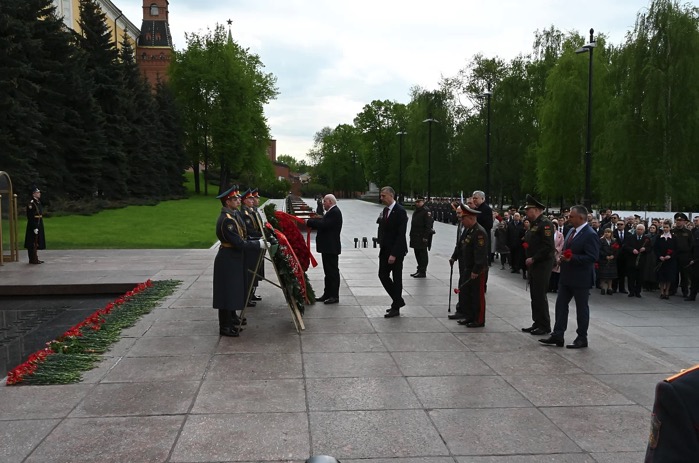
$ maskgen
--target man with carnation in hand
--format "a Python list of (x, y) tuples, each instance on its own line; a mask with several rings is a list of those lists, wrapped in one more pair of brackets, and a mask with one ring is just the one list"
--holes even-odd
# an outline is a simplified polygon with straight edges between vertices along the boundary
[(580, 204), (571, 208), (569, 219), (573, 227), (568, 233), (565, 238), (563, 251), (560, 260), (560, 277), (555, 309), (555, 323), (553, 331), (549, 338), (538, 340), (544, 345), (560, 347), (564, 346), (564, 334), (567, 328), (570, 301), (574, 298), (576, 307), (577, 319), (577, 336), (573, 343), (565, 347), (572, 349), (584, 348), (588, 347), (589, 306), (588, 302), (590, 290), (595, 284), (595, 271), (594, 267), (599, 255), (600, 239), (587, 222), (587, 209)]

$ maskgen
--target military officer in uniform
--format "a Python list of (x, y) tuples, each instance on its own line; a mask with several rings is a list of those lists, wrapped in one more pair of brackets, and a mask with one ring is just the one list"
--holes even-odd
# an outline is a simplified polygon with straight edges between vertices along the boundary
[(525, 265), (529, 273), (530, 283), (531, 310), (533, 323), (531, 327), (522, 328), (522, 331), (535, 335), (543, 335), (551, 332), (551, 325), (547, 294), (548, 286), (554, 263), (555, 252), (554, 237), (554, 226), (543, 213), (546, 206), (527, 193), (526, 200), (525, 213), (530, 222), (530, 228), (524, 237), (525, 247)]
[(38, 250), (43, 250), (46, 248), (45, 243), (45, 235), (43, 221), (43, 207), (40, 200), (41, 196), (41, 191), (35, 186), (32, 190), (32, 198), (26, 208), (27, 223), (25, 235), (25, 242), (24, 247), (28, 250), (29, 264), (40, 264), (44, 262), (38, 259)]
[(692, 251), (688, 269), (691, 281), (691, 286), (689, 295), (683, 300), (688, 301), (695, 301), (697, 294), (699, 291), (699, 215), (693, 218), (694, 222), (694, 226), (691, 231), (692, 235)]
[[(264, 227), (264, 220), (263, 220), (259, 210), (260, 199), (259, 190), (256, 188), (252, 190), (253, 202), (253, 209), (257, 218), (258, 222), (257, 222), (260, 227)], [(265, 278), (264, 259), (260, 262), (260, 266), (258, 272), (261, 278)], [(263, 298), (255, 293), (256, 287), (254, 287), (253, 292), (251, 296), (251, 301), (259, 301)], [(261, 229), (261, 236), (265, 231)]]
[(671, 231), (672, 236), (675, 240), (676, 246), (675, 255), (677, 260), (678, 272), (678, 278), (671, 286), (670, 291), (670, 295), (676, 294), (677, 286), (681, 286), (682, 296), (688, 298), (690, 272), (689, 265), (691, 258), (693, 240), (691, 231), (686, 226), (689, 219), (686, 214), (679, 212), (674, 215), (675, 226)]
[(651, 430), (644, 463), (690, 463), (697, 462), (699, 455), (699, 364), (692, 368), (670, 377), (657, 384), (651, 420)]
[(216, 225), (216, 234), (220, 242), (220, 246), (214, 262), (213, 287), (213, 307), (219, 311), (219, 331), (221, 336), (239, 337), (240, 325), (245, 323), (245, 319), (241, 320), (236, 312), (245, 308), (247, 300), (246, 269), (244, 261), (245, 251), (260, 251), (261, 246), (265, 245), (264, 241), (257, 240), (253, 241), (247, 239), (244, 223), (236, 217), (238, 213), (237, 209), (240, 205), (240, 198), (237, 186), (234, 186), (218, 196), (223, 206)]
[[(253, 190), (247, 189), (241, 196), (242, 206), (241, 204), (240, 214), (245, 226), (247, 236), (249, 240), (259, 240), (262, 236), (261, 224), (258, 220), (258, 216), (254, 208), (255, 201)], [(260, 277), (258, 276), (260, 274), (259, 269), (263, 267), (264, 259), (260, 260), (262, 258), (261, 251), (250, 250), (245, 252), (246, 278), (246, 287), (252, 286), (252, 290), (248, 304), (249, 307), (254, 307), (259, 296), (255, 295)], [(252, 271), (258, 274), (258, 275), (253, 275)], [(260, 264), (258, 269), (258, 260)]]
[(412, 216), (410, 234), (410, 247), (414, 249), (415, 256), (417, 261), (417, 271), (410, 276), (416, 278), (426, 278), (426, 271), (429, 259), (428, 255), (428, 251), (431, 246), (432, 236), (434, 233), (433, 225), (434, 221), (431, 210), (425, 206), (425, 200), (423, 196), (418, 196), (415, 201), (416, 208)]
[(485, 326), (485, 276), (488, 265), (488, 255), (489, 251), (487, 234), (484, 228), (478, 223), (477, 217), (481, 212), (461, 203), (460, 208), (463, 231), (452, 255), (449, 261), (451, 266), (458, 260), (459, 264), (459, 299), (457, 311), (463, 311), (463, 318), (458, 321), (458, 324), (473, 328)]

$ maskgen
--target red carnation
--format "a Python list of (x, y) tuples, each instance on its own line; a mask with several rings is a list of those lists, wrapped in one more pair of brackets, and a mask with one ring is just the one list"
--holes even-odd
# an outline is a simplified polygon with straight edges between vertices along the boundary
[(454, 288), (454, 292), (455, 294), (459, 294), (460, 293), (460, 289), (458, 288)]
[(666, 255), (670, 256), (671, 254), (672, 256), (673, 251), (672, 249), (668, 249), (666, 252)]
[(613, 248), (611, 249), (618, 250), (620, 248), (619, 244), (615, 242), (616, 243), (613, 243), (611, 247)]
[(597, 262), (594, 263), (594, 268), (597, 269), (599, 269), (599, 263)]
[(567, 249), (563, 251), (562, 256), (566, 259), (568, 260), (572, 258), (573, 254), (572, 250), (571, 249)]
[(522, 245), (522, 246), (525, 250), (528, 249), (529, 245), (527, 242), (523, 242)]

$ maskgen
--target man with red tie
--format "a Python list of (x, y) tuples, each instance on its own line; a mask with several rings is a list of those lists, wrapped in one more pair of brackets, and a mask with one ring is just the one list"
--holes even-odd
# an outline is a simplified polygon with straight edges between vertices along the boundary
[(384, 288), (393, 301), (384, 318), (392, 318), (400, 315), (400, 308), (405, 305), (402, 295), (402, 277), (403, 261), (407, 251), (406, 231), (408, 219), (406, 210), (395, 200), (395, 191), (391, 186), (381, 188), (380, 195), (381, 202), (386, 206), (379, 218), (379, 241), (380, 247), (378, 276)]

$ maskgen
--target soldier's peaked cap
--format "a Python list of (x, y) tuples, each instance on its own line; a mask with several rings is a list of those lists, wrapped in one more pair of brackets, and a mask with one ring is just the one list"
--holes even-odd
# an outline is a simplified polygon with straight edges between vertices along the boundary
[(258, 188), (254, 188), (253, 190), (252, 188), (252, 196), (256, 198), (258, 198), (260, 197)]
[(238, 186), (234, 184), (231, 188), (220, 194), (216, 197), (216, 198), (221, 200), (224, 201), (232, 197), (239, 197)]
[(467, 205), (465, 204), (460, 204), (459, 206), (460, 212), (461, 210), (462, 215), (467, 215), (476, 216), (480, 214), (480, 211), (473, 209)]
[(545, 209), (545, 205), (529, 194), (527, 194), (526, 197), (526, 203), (524, 207), (526, 209), (530, 208), (534, 208)]
[(253, 193), (251, 189), (247, 189), (241, 196), (243, 200), (248, 199), (246, 198), (251, 198), (253, 197)]
[(685, 213), (679, 212), (675, 214), (674, 217), (675, 220), (680, 219), (687, 221), (689, 220), (687, 215)]

